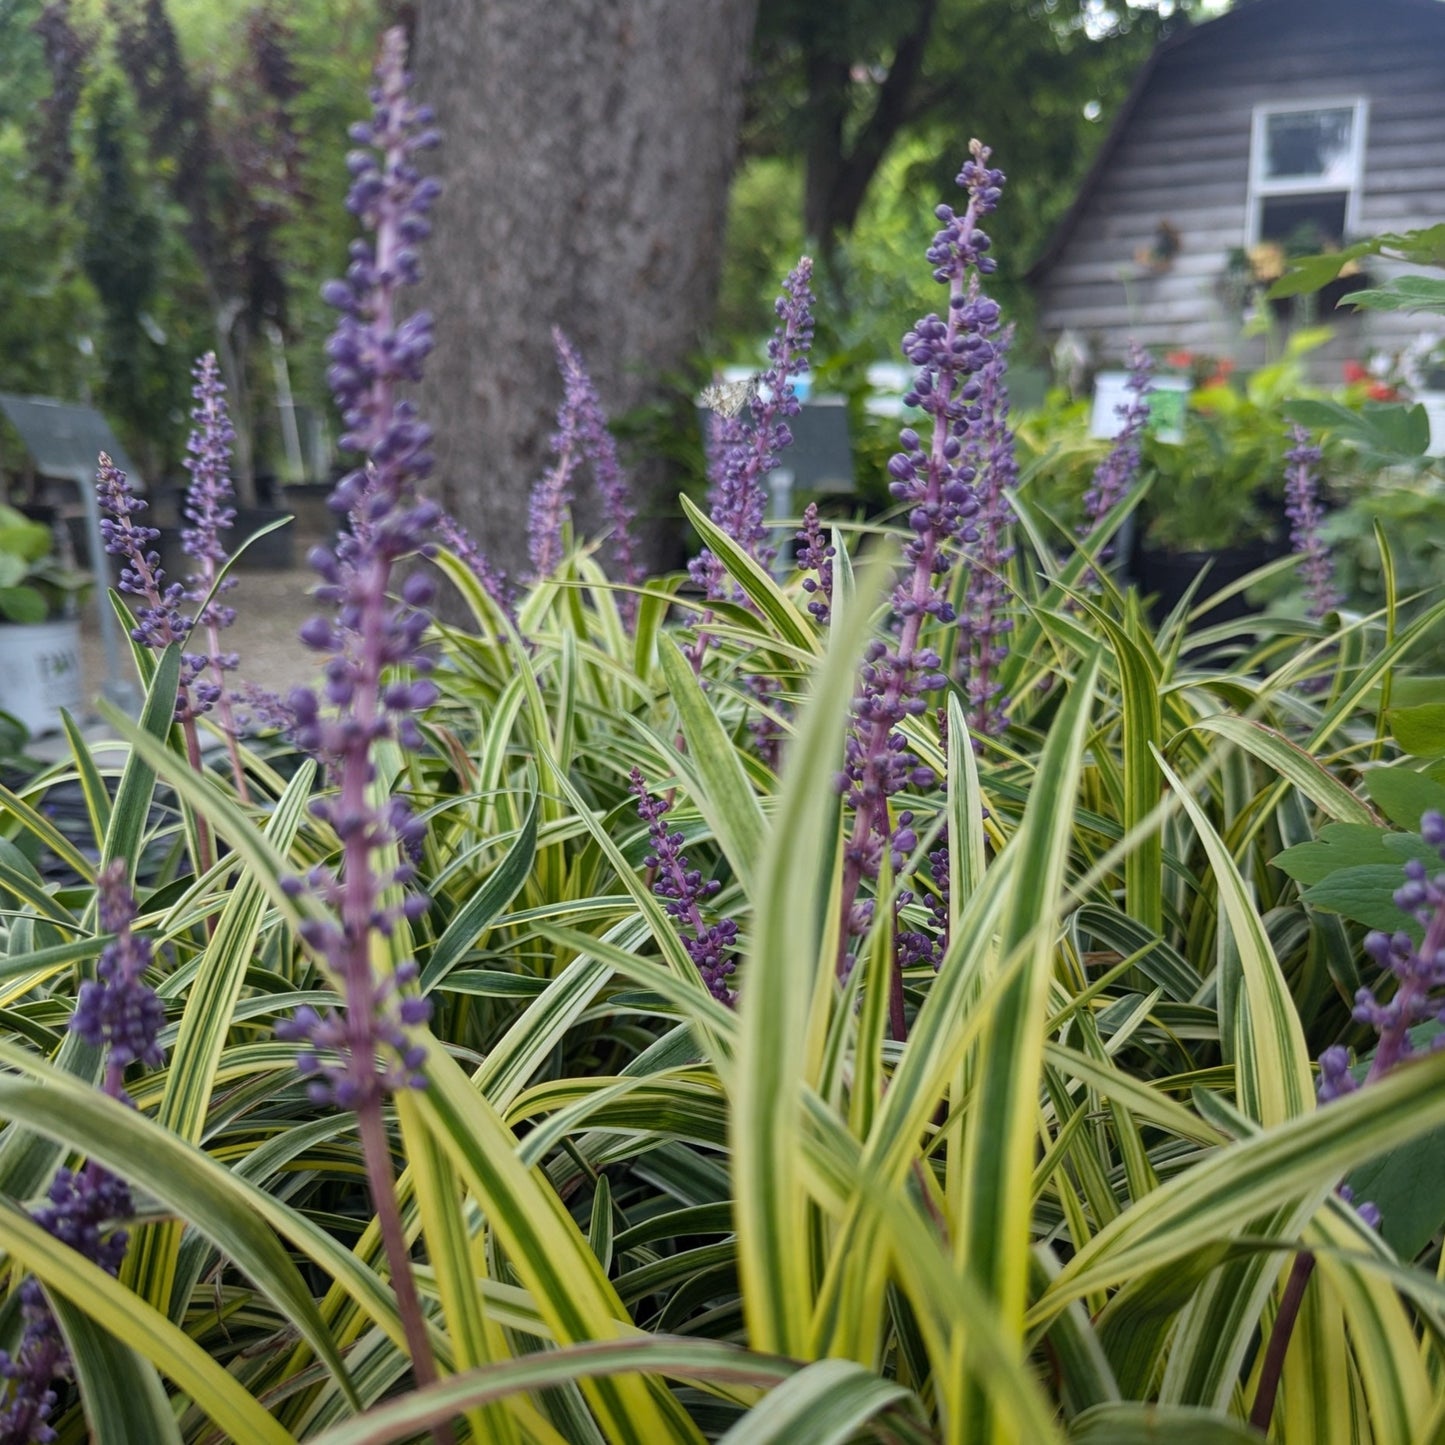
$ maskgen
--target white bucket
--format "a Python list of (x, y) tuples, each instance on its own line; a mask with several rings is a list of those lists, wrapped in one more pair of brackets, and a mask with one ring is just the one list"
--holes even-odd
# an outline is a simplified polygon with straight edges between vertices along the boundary
[[(1190, 387), (1188, 380), (1181, 377), (1160, 376), (1151, 378), (1150, 406), (1146, 429), (1161, 441), (1178, 444), (1183, 442), (1183, 423)], [(1125, 423), (1121, 410), (1128, 407), (1134, 399), (1129, 387), (1131, 373), (1126, 371), (1105, 371), (1097, 374), (1089, 435), (1096, 439), (1114, 440), (1123, 430)]]
[(77, 715), (84, 703), (80, 625), (78, 619), (61, 619), (37, 624), (0, 624), (0, 708), (18, 718), (33, 736), (60, 728), (59, 709), (64, 708)]

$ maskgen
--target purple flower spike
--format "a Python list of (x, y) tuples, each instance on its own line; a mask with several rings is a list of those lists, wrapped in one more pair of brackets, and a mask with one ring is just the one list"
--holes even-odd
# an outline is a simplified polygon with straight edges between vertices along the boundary
[(981, 747), (982, 737), (1000, 735), (1007, 726), (1009, 701), (995, 675), (1007, 656), (1007, 636), (1013, 629), (1005, 567), (1015, 551), (1008, 538), (1014, 515), (1009, 496), (1018, 478), (1013, 434), (1008, 425), (1007, 355), (1013, 333), (1010, 327), (997, 341), (993, 357), (980, 373), (982, 420), (977, 438), (970, 441), (971, 458), (978, 473), (975, 486), (980, 508), (976, 520), (977, 540), (968, 550), (969, 573), (960, 630), (962, 637), (961, 664), (966, 680), (970, 710), (970, 726), (975, 748)]
[(438, 540), (470, 569), (490, 598), (515, 626), (517, 621), (513, 593), (504, 573), (495, 567), (471, 533), (452, 514), (444, 513), (438, 518), (436, 529)]
[[(128, 885), (126, 863), (117, 859), (102, 869), (96, 881), (100, 928), (117, 936), (102, 950), (95, 979), (83, 982), (69, 1026), (88, 1044), (105, 1051), (104, 1092), (129, 1104), (123, 1081), (126, 1066), (137, 1061), (151, 1068), (164, 1063), (157, 1039), (164, 1022), (163, 1005), (142, 978), (151, 963), (151, 943), (132, 932), (137, 905)], [(0, 1441), (47, 1442), (57, 1438), (48, 1421), (59, 1399), (52, 1383), (70, 1368), (64, 1341), (39, 1282), (28, 1277), (19, 1289), (24, 1330), (14, 1356), (0, 1350), (0, 1377), (10, 1383), (0, 1407)], [(32, 1211), (33, 1220), (55, 1238), (115, 1277), (127, 1247), (127, 1233), (113, 1226), (135, 1212), (127, 1184), (92, 1161), (77, 1172), (62, 1167), (54, 1174), (45, 1203)]]
[[(639, 586), (645, 579), (645, 571), (635, 555), (636, 542), (633, 533), (636, 515), (630, 489), (622, 471), (617, 447), (593, 383), (578, 352), (560, 329), (554, 326), (552, 335), (564, 384), (564, 408), (583, 456), (588, 460), (609, 532), (608, 540), (619, 578), (630, 587)], [(632, 593), (623, 593), (618, 605), (629, 628), (635, 622), (636, 598)]]
[[(1388, 1003), (1381, 1003), (1373, 990), (1364, 987), (1357, 992), (1354, 1018), (1376, 1029), (1380, 1039), (1366, 1082), (1371, 1082), (1407, 1060), (1414, 1050), (1408, 1030), (1433, 1019), (1445, 1020), (1445, 876), (1445, 872), (1431, 873), (1420, 859), (1410, 859), (1404, 866), (1405, 881), (1393, 896), (1396, 906), (1423, 928), (1423, 938), (1418, 947), (1403, 929), (1392, 934), (1376, 931), (1366, 935), (1365, 949), (1378, 964), (1394, 976), (1397, 985)], [(1445, 859), (1445, 819), (1438, 811), (1425, 812), (1421, 824), (1422, 839)]]
[(100, 453), (97, 477), (97, 493), (102, 513), (101, 530), (107, 552), (124, 560), (119, 579), (120, 590), (141, 600), (131, 637), (145, 646), (161, 652), (172, 643), (185, 643), (195, 619), (179, 610), (186, 596), (180, 583), (166, 583), (154, 545), (159, 538), (159, 530), (134, 519), (148, 507), (146, 501), (135, 494), (126, 474), (115, 466), (108, 454)]
[[(913, 536), (904, 550), (910, 568), (892, 595), (897, 641), (874, 640), (865, 654), (842, 771), (836, 781), (854, 812), (854, 826), (844, 854), (842, 930), (837, 965), (840, 977), (847, 972), (849, 933), (866, 924), (867, 910), (856, 906), (862, 880), (877, 877), (884, 845), (901, 855), (910, 849), (894, 845), (888, 800), (903, 789), (928, 790), (937, 782), (934, 773), (909, 752), (901, 724), (928, 711), (928, 695), (948, 685), (940, 656), (920, 641), (926, 617), (946, 625), (956, 619), (945, 581), (961, 549), (978, 543), (975, 457), (981, 444), (983, 386), (978, 376), (994, 362), (1000, 307), (981, 292), (981, 278), (996, 269), (980, 221), (996, 208), (1005, 177), (989, 166), (990, 150), (976, 140), (957, 180), (969, 197), (962, 216), (943, 204), (936, 211), (942, 225), (927, 253), (936, 280), (950, 289), (946, 320), (930, 313), (903, 337), (903, 353), (919, 369), (905, 402), (928, 413), (932, 423), (927, 441), (911, 426), (900, 433), (901, 450), (889, 462), (891, 494), (905, 506)], [(894, 969), (889, 1025), (896, 1040), (905, 1036), (901, 971)]]
[(1309, 432), (1296, 425), (1292, 431), (1293, 446), (1286, 454), (1286, 513), (1292, 525), (1290, 536), (1292, 550), (1299, 559), (1298, 574), (1305, 585), (1309, 619), (1317, 622), (1340, 603), (1341, 597), (1334, 585), (1332, 554), (1321, 532), (1322, 511), (1318, 495), (1317, 470), (1322, 458), (1322, 451), (1310, 442)]
[(132, 933), (136, 904), (128, 885), (126, 864), (118, 859), (105, 867), (97, 878), (99, 918), (102, 929), (117, 936), (103, 951), (97, 965), (97, 978), (82, 983), (69, 1027), (88, 1044), (108, 1051), (104, 1089), (119, 1100), (126, 1097), (122, 1081), (127, 1067), (137, 1060), (148, 1068), (160, 1067), (164, 1058), (156, 1038), (164, 1024), (164, 1008), (154, 991), (143, 980), (152, 962), (151, 942)]
[[(341, 445), (365, 454), (365, 465), (342, 479), (331, 499), (333, 510), (350, 514), (351, 528), (332, 549), (316, 547), (309, 558), (323, 582), (314, 595), (335, 608), (335, 617), (315, 616), (300, 630), (303, 643), (325, 655), (323, 696), (299, 687), (286, 700), (296, 744), (324, 761), (338, 791), (312, 803), (312, 813), (333, 828), (343, 845), (339, 875), (321, 866), (287, 886), (313, 894), (331, 916), (302, 924), (302, 939), (328, 963), (342, 990), (346, 1014), (304, 1012), (278, 1030), (286, 1038), (310, 1037), (315, 1051), (302, 1056), (316, 1096), (353, 1110), (376, 1110), (388, 1088), (421, 1084), (418, 1053), (404, 1031), (424, 1018), (420, 1001), (400, 997), (397, 986), (416, 975), (405, 962), (391, 978), (377, 980), (371, 964), (372, 938), (425, 911), (426, 898), (406, 891), (425, 832), (402, 796), (374, 802), (372, 747), (385, 738), (414, 751), (423, 741), (415, 717), (439, 695), (427, 675), (433, 662), (423, 648), (436, 586), (417, 572), (400, 582), (398, 602), (390, 598), (400, 561), (427, 551), (442, 512), (415, 491), (431, 468), (430, 431), (396, 394), (399, 383), (418, 380), (431, 343), (431, 319), (421, 312), (397, 322), (397, 292), (421, 276), (414, 245), (427, 234), (437, 184), (420, 176), (412, 157), (436, 143), (429, 111), (412, 103), (403, 64), (404, 37), (388, 31), (378, 67), (372, 121), (352, 128), (353, 138), (375, 149), (352, 152), (349, 208), (376, 239), (353, 243), (346, 281), (329, 283), (323, 295), (343, 313), (329, 346), (331, 384), (349, 429)], [(383, 901), (393, 884), (403, 891), (399, 903)]]
[[(814, 330), (811, 258), (804, 256), (790, 273), (774, 306), (779, 321), (768, 347), (770, 365), (757, 380), (751, 399), (752, 422), (744, 421), (741, 416), (714, 415), (711, 428), (709, 509), (711, 520), (751, 556), (766, 563), (774, 555), (766, 546), (766, 476), (777, 467), (780, 453), (793, 442), (787, 420), (802, 411), (793, 382), (807, 371)], [(691, 576), (711, 600), (722, 600), (734, 594), (726, 583), (723, 564), (706, 549), (688, 565)]]
[[(1152, 358), (1138, 343), (1131, 345), (1129, 363), (1131, 375), (1127, 387), (1130, 400), (1116, 409), (1124, 424), (1108, 454), (1095, 471), (1092, 483), (1084, 498), (1084, 520), (1076, 531), (1081, 540), (1090, 536), (1107, 513), (1128, 494), (1137, 479), (1142, 461), (1141, 442), (1149, 411), (1148, 395), (1152, 389)], [(1107, 547), (1099, 554), (1100, 560), (1108, 560), (1112, 549)], [(1086, 580), (1090, 585), (1095, 580), (1091, 575)]]
[[(1393, 975), (1395, 986), (1389, 1001), (1381, 1004), (1377, 992), (1365, 986), (1356, 992), (1354, 1021), (1374, 1028), (1379, 1040), (1362, 1085), (1351, 1072), (1349, 1053), (1341, 1044), (1329, 1047), (1320, 1055), (1318, 1097), (1323, 1105), (1371, 1083), (1410, 1060), (1416, 1050), (1409, 1031), (1425, 1023), (1445, 1023), (1445, 870), (1432, 873), (1421, 859), (1411, 859), (1403, 865), (1404, 882), (1392, 897), (1396, 906), (1424, 929), (1418, 946), (1408, 932), (1371, 931), (1364, 940), (1365, 950), (1387, 974)], [(1420, 830), (1423, 841), (1445, 860), (1445, 816), (1431, 809), (1422, 816)], [(1381, 1217), (1377, 1206), (1368, 1202), (1358, 1205), (1358, 1213), (1371, 1228), (1378, 1228)], [(1346, 1202), (1354, 1202), (1347, 1185), (1337, 1191)], [(1438, 1034), (1431, 1047), (1442, 1047), (1445, 1034)], [(1305, 444), (1296, 437), (1297, 451)]]
[(682, 940), (711, 994), (731, 1006), (736, 996), (728, 981), (736, 966), (732, 954), (736, 944), (738, 928), (731, 919), (708, 925), (703, 917), (701, 904), (721, 888), (716, 880), (704, 881), (700, 871), (691, 868), (686, 857), (682, 855), (683, 834), (669, 832), (665, 818), (671, 807), (670, 802), (652, 797), (638, 768), (631, 770), (630, 789), (637, 796), (639, 817), (648, 824), (652, 850), (645, 860), (647, 867), (656, 871), (653, 893), (663, 901), (666, 912), (683, 927)]
[[(208, 352), (197, 362), (193, 373), (196, 383), (192, 394), (197, 403), (191, 414), (196, 426), (188, 441), (189, 458), (185, 464), (193, 477), (183, 511), (190, 526), (181, 533), (186, 553), (203, 564), (210, 563), (211, 577), (203, 579), (207, 590), (214, 579), (214, 570), (228, 558), (220, 533), (232, 527), (235, 521), (234, 496), (229, 470), (235, 433), (229, 418), (215, 352)], [(194, 602), (203, 601), (204, 592), (199, 596), (188, 594)]]
[[(347, 158), (353, 182), (346, 204), (375, 239), (354, 241), (346, 279), (329, 283), (322, 295), (342, 313), (328, 347), (329, 381), (347, 427), (341, 446), (364, 455), (361, 466), (341, 480), (329, 504), (351, 522), (333, 549), (316, 547), (309, 558), (322, 581), (315, 595), (335, 613), (313, 617), (300, 631), (306, 645), (326, 655), (324, 697), (300, 687), (289, 696), (295, 744), (325, 761), (336, 791), (312, 802), (312, 814), (331, 826), (342, 845), (339, 871), (318, 864), (306, 877), (282, 880), (292, 894), (309, 893), (318, 904), (297, 930), (306, 946), (324, 961), (341, 994), (343, 1008), (321, 1014), (303, 1009), (277, 1033), (310, 1043), (298, 1062), (316, 1098), (355, 1112), (365, 1168), (416, 1382), (424, 1387), (438, 1376), (411, 1264), (381, 1103), (389, 1089), (424, 1086), (425, 1046), (409, 1035), (430, 1011), (425, 1001), (402, 992), (418, 976), (414, 962), (405, 959), (389, 977), (377, 977), (372, 961), (374, 943), (427, 912), (428, 900), (410, 889), (427, 831), (403, 796), (375, 797), (372, 747), (386, 739), (413, 751), (424, 743), (416, 717), (438, 697), (423, 644), (436, 587), (421, 571), (398, 577), (403, 559), (430, 554), (442, 510), (416, 493), (433, 464), (430, 431), (397, 388), (419, 380), (432, 343), (432, 318), (420, 311), (398, 320), (398, 293), (421, 277), (416, 245), (427, 236), (439, 184), (420, 175), (414, 156), (438, 142), (429, 110), (412, 102), (405, 65), (406, 35), (397, 27), (384, 35), (370, 120), (351, 129), (362, 147)], [(432, 1437), (441, 1445), (455, 1438), (449, 1426), (436, 1426)]]
[(802, 586), (811, 598), (807, 605), (809, 611), (821, 625), (830, 620), (833, 582), (833, 559), (836, 555), (836, 549), (826, 537), (821, 526), (816, 502), (810, 502), (803, 512), (803, 528), (796, 534), (797, 546), (795, 559), (800, 570), (816, 574), (803, 577)]
[(550, 441), (556, 461), (533, 488), (529, 502), (528, 549), (534, 576), (540, 579), (549, 576), (561, 562), (564, 552), (564, 526), (570, 515), (575, 476), (583, 459), (578, 417), (572, 393), (566, 390), (558, 411), (558, 426)]
[[(0, 1408), (0, 1441), (46, 1445), (58, 1438), (48, 1422), (59, 1399), (53, 1382), (70, 1368), (68, 1351), (40, 1283), (27, 1277), (19, 1291), (24, 1329), (15, 1355), (0, 1351), (0, 1378), (10, 1383)], [(92, 1163), (76, 1173), (61, 1167), (52, 1180), (45, 1203), (31, 1212), (36, 1222), (59, 1241), (78, 1252), (114, 1277), (123, 1260), (127, 1242), (127, 1232), (112, 1226), (133, 1213), (132, 1197), (126, 1184)]]

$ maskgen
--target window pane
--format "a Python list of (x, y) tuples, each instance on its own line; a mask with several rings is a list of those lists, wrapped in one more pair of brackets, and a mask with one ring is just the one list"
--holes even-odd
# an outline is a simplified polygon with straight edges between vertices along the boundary
[(1297, 195), (1266, 197), (1260, 202), (1259, 241), (1273, 241), (1285, 246), (1289, 254), (1309, 254), (1340, 245), (1345, 240), (1346, 192), (1320, 195)]
[(1266, 180), (1316, 178), (1326, 182), (1348, 185), (1352, 182), (1351, 153), (1355, 113), (1353, 108), (1336, 108), (1272, 114), (1266, 118), (1265, 153), (1265, 176)]

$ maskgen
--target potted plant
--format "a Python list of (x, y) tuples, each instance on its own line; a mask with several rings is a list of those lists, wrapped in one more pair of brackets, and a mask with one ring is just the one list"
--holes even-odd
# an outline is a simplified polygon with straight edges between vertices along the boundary
[(79, 621), (76, 603), (89, 577), (63, 565), (55, 553), (52, 529), (8, 506), (0, 505), (0, 709), (18, 719), (33, 735), (59, 726), (59, 708), (77, 710), (84, 702)]

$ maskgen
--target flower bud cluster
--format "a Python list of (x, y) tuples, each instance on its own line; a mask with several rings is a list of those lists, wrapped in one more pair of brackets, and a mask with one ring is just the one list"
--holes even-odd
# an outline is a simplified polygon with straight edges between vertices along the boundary
[(96, 878), (100, 927), (117, 936), (101, 953), (94, 978), (82, 982), (69, 1027), (89, 1045), (106, 1050), (107, 1064), (104, 1086), (114, 1097), (124, 1098), (123, 1077), (127, 1066), (138, 1061), (148, 1068), (158, 1068), (164, 1060), (157, 1038), (164, 1024), (164, 1006), (143, 978), (152, 961), (152, 943), (131, 930), (137, 907), (127, 882), (126, 863), (119, 860), (107, 865)]
[[(0, 1410), (0, 1441), (44, 1445), (58, 1438), (49, 1422), (59, 1398), (53, 1384), (58, 1376), (69, 1373), (70, 1363), (64, 1340), (39, 1281), (28, 1276), (18, 1290), (24, 1329), (14, 1356), (0, 1349), (0, 1377), (9, 1383)], [(46, 1202), (31, 1212), (35, 1222), (62, 1243), (78, 1252), (112, 1276), (117, 1275), (127, 1247), (127, 1232), (112, 1226), (134, 1212), (129, 1186), (92, 1163), (75, 1173), (63, 1167), (56, 1171), (49, 1188)]]
[(632, 770), (629, 787), (636, 796), (639, 816), (648, 826), (652, 850), (644, 860), (647, 867), (655, 871), (654, 894), (663, 901), (665, 911), (682, 926), (682, 940), (712, 996), (730, 1005), (736, 996), (728, 981), (735, 969), (734, 952), (738, 932), (736, 923), (727, 919), (708, 925), (700, 906), (721, 889), (718, 880), (704, 880), (700, 870), (693, 869), (681, 851), (684, 840), (682, 832), (669, 832), (665, 819), (672, 805), (665, 799), (653, 799), (638, 768)]
[(1297, 424), (1292, 431), (1293, 446), (1286, 454), (1286, 514), (1291, 523), (1290, 539), (1292, 550), (1299, 559), (1297, 571), (1306, 589), (1307, 615), (1311, 621), (1319, 621), (1340, 602), (1341, 597), (1334, 585), (1333, 557), (1321, 530), (1322, 512), (1318, 493), (1317, 470), (1323, 456), (1320, 448), (1311, 444), (1308, 432)]
[(1007, 657), (1007, 638), (1013, 627), (1006, 567), (1014, 552), (1009, 532), (1014, 516), (1009, 494), (1019, 480), (1013, 434), (1008, 423), (1007, 356), (1013, 333), (1011, 326), (995, 343), (993, 356), (980, 373), (982, 418), (976, 437), (970, 437), (969, 455), (976, 474), (974, 486), (980, 508), (975, 521), (976, 541), (967, 548), (968, 576), (960, 628), (960, 660), (968, 691), (970, 730), (977, 748), (983, 737), (1000, 735), (1007, 727), (1009, 698), (1004, 695), (996, 672)]
[(811, 598), (807, 605), (808, 610), (821, 625), (830, 621), (833, 583), (833, 561), (837, 550), (827, 538), (821, 525), (816, 502), (809, 502), (803, 513), (803, 528), (796, 534), (797, 548), (794, 558), (800, 570), (814, 576), (804, 576), (802, 586)]
[(307, 1046), (297, 1058), (297, 1071), (309, 1080), (308, 1093), (314, 1103), (354, 1110), (365, 1102), (368, 1089), (391, 1090), (405, 1087), (424, 1088), (426, 1081), (420, 1072), (427, 1051), (407, 1037), (406, 1029), (426, 1023), (431, 1013), (430, 1001), (417, 995), (402, 996), (400, 989), (416, 982), (420, 972), (414, 960), (403, 964), (375, 990), (369, 1027), (377, 1043), (384, 1046), (391, 1059), (376, 1078), (359, 1077), (349, 1065), (352, 1026), (344, 1014), (333, 1008), (321, 1013), (307, 1006), (277, 1026), (276, 1036), (285, 1042), (304, 1042)]
[[(1422, 860), (1410, 859), (1403, 867), (1405, 881), (1393, 896), (1396, 906), (1420, 925), (1424, 933), (1419, 945), (1403, 929), (1390, 934), (1375, 930), (1366, 936), (1365, 949), (1380, 967), (1394, 976), (1396, 987), (1389, 1001), (1381, 1004), (1374, 990), (1363, 986), (1356, 994), (1354, 1019), (1373, 1028), (1380, 1037), (1367, 1080), (1381, 1076), (1410, 1057), (1414, 1050), (1409, 1029), (1432, 1020), (1445, 1024), (1445, 906), (1445, 872), (1431, 873)], [(1445, 859), (1445, 817), (1433, 810), (1423, 815), (1420, 832), (1425, 842)]]
[[(715, 415), (711, 429), (709, 510), (711, 519), (751, 556), (765, 563), (774, 555), (766, 546), (766, 478), (778, 465), (780, 455), (793, 441), (787, 420), (802, 411), (793, 382), (807, 371), (814, 332), (811, 258), (803, 257), (788, 275), (774, 308), (779, 322), (768, 345), (769, 366), (758, 379), (750, 407), (753, 421)], [(731, 595), (721, 561), (706, 549), (688, 566), (692, 578), (711, 600), (723, 600)]]

